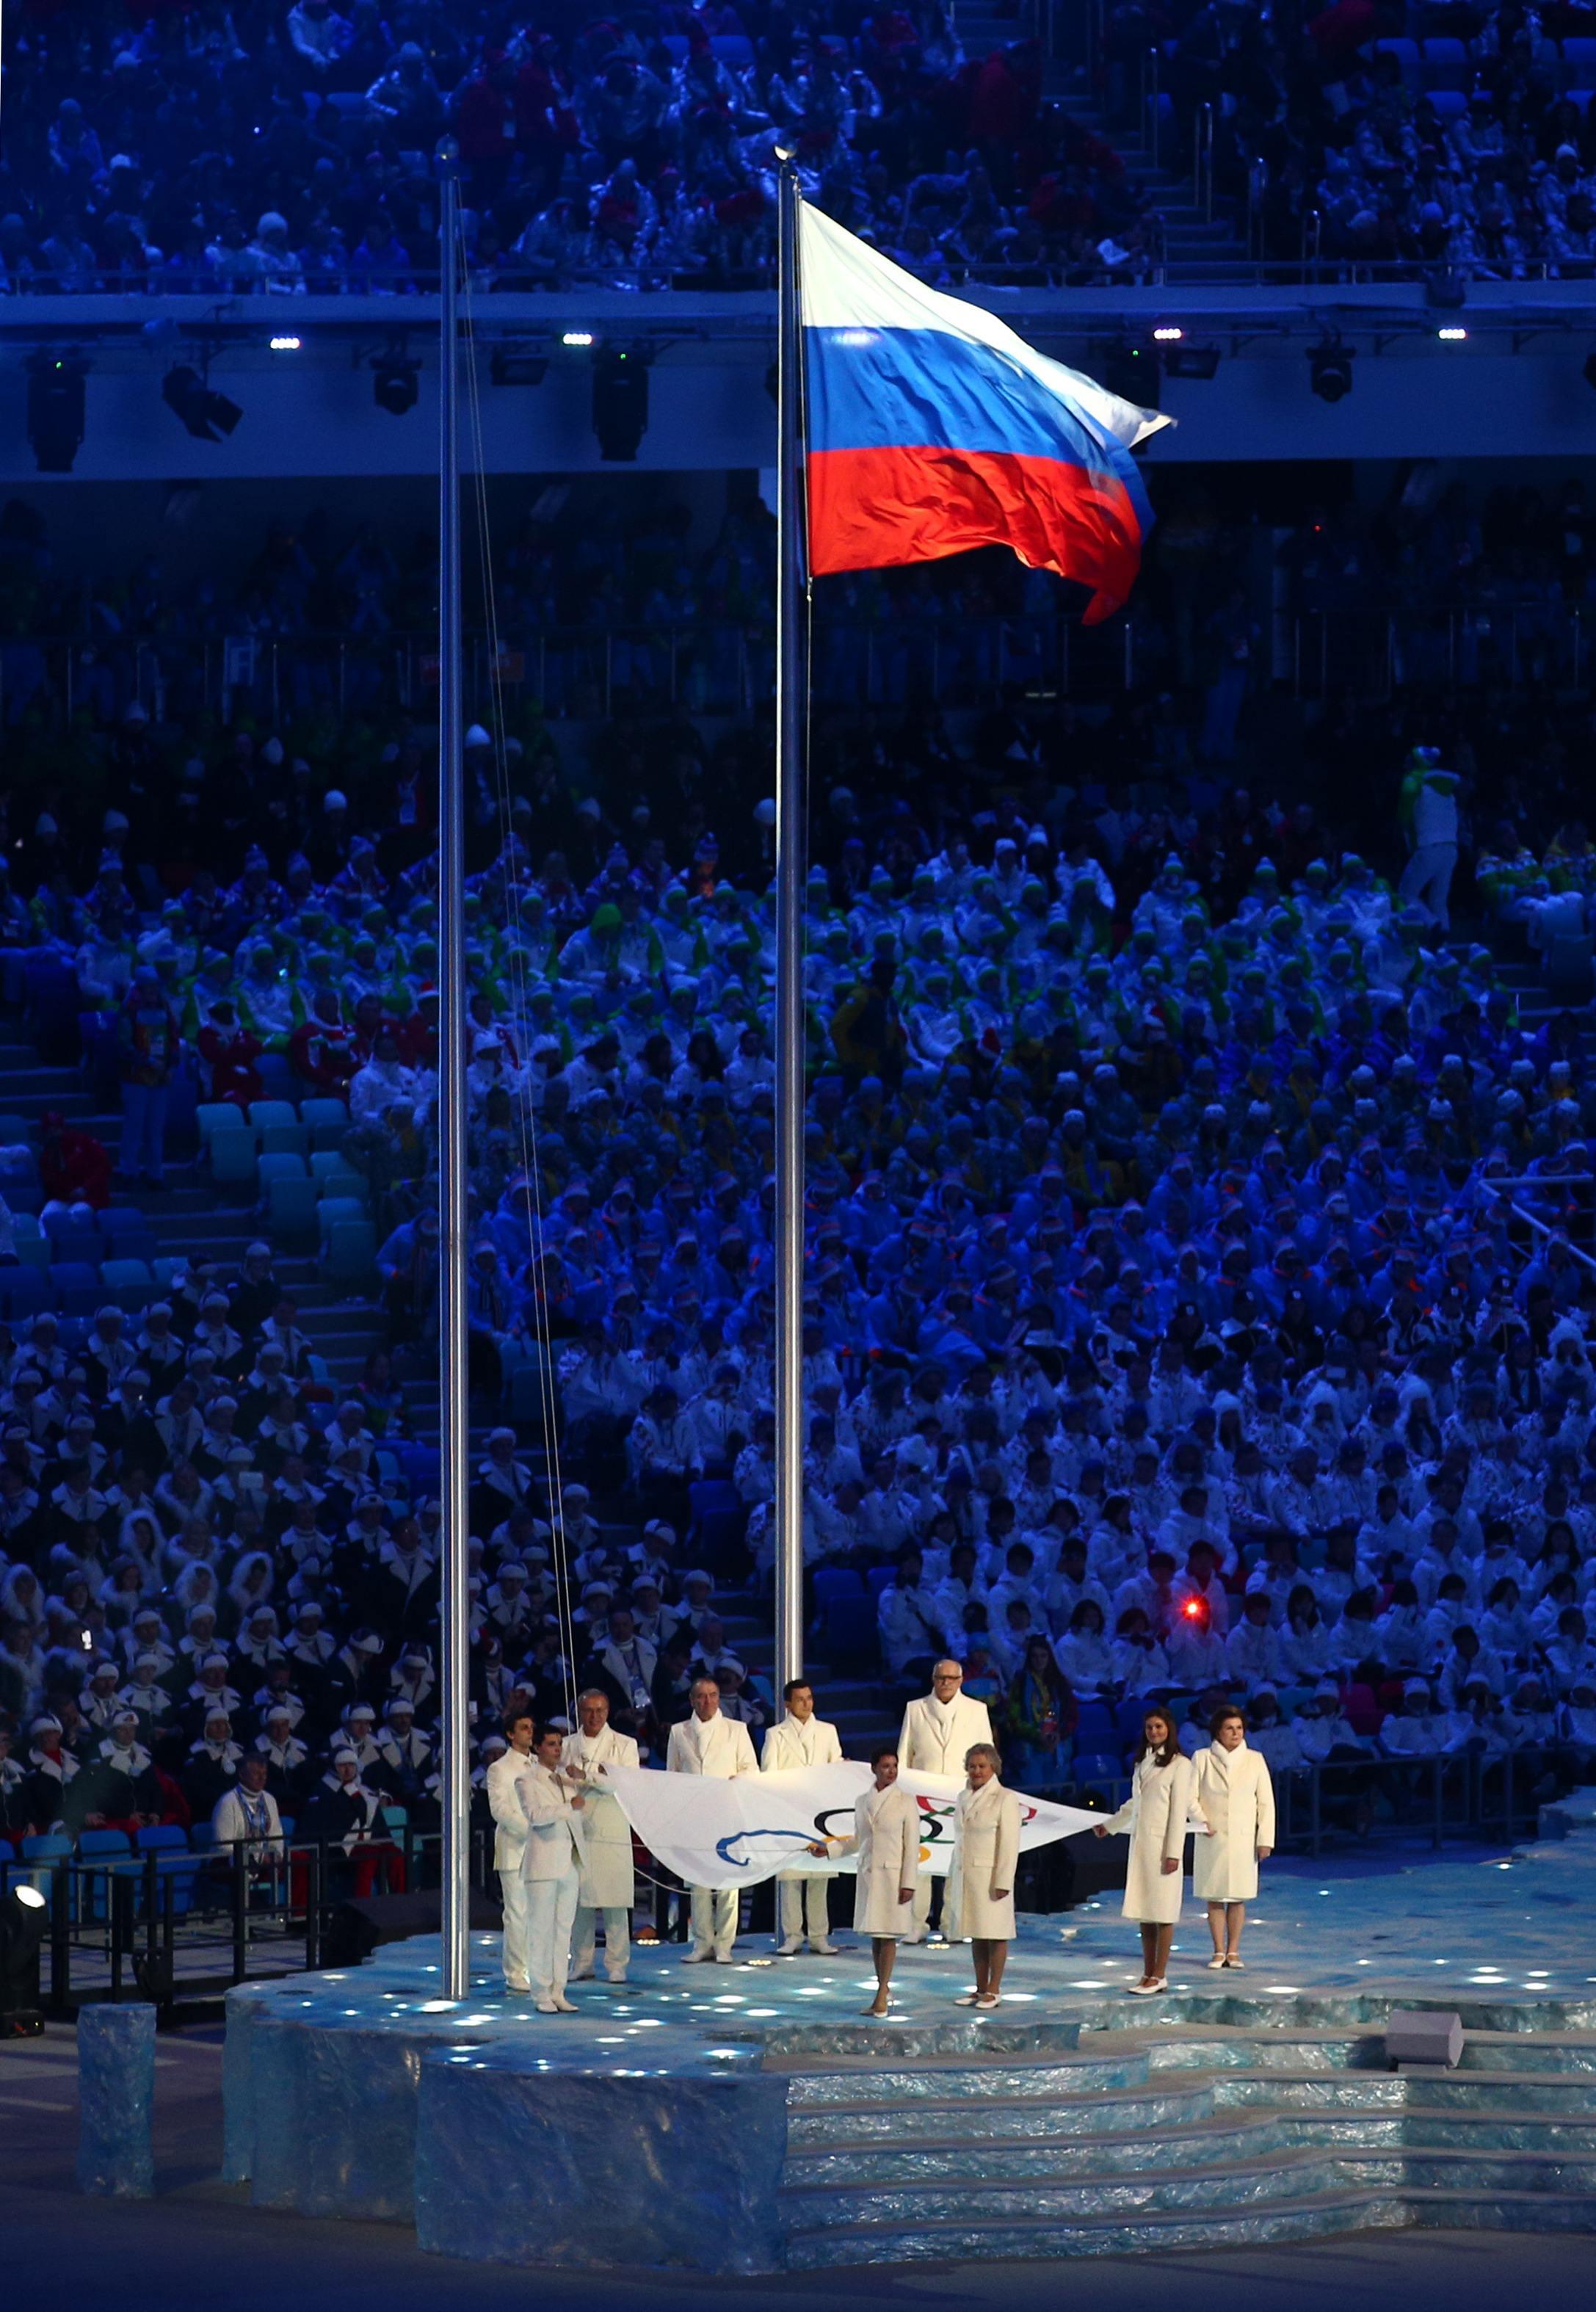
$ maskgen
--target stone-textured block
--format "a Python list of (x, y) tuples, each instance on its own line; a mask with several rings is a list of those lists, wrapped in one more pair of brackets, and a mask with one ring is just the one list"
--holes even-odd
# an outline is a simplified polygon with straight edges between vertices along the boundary
[(153, 2193), (153, 2117), (155, 2054), (155, 2009), (150, 2005), (92, 2004), (81, 2010), (78, 2023), (80, 2124), (76, 2181), (84, 2193), (128, 2198), (150, 2198)]
[(304, 2215), (406, 2220), (412, 2212), (416, 2100), (421, 2054), (419, 2042), (382, 2029), (365, 2029), (329, 2020), (283, 2021), (263, 2011), (250, 2025), (250, 2064), (254, 2081), (250, 2199), (255, 2205), (289, 2209)]
[(421, 2247), (453, 2257), (538, 2265), (679, 2267), (714, 2273), (768, 2273), (781, 2268), (782, 2253), (776, 2197), (786, 2142), (785, 2080), (750, 2073), (733, 2080), (575, 2075), (515, 2067), (491, 2054), (455, 2062), (445, 2054), (429, 2054), (423, 2063), (416, 2157), (416, 2224)]

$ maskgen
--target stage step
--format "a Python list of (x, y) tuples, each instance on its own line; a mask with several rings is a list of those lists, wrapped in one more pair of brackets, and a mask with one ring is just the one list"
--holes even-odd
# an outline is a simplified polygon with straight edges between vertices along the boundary
[(923, 2100), (877, 2108), (864, 2105), (788, 2108), (788, 2152), (813, 2148), (864, 2148), (969, 2141), (1036, 2141), (1171, 2127), (1208, 2117), (1215, 2107), (1212, 2086), (1206, 2080), (1194, 2079), (1161, 2086), (1127, 2085), (1069, 2097), (1004, 2097), (979, 2090), (960, 2100)]

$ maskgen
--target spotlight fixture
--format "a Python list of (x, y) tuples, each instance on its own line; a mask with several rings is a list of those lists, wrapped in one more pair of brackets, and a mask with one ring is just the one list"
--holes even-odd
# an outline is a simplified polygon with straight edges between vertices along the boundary
[(592, 348), (598, 341), (596, 336), (592, 331), (581, 329), (568, 329), (562, 334), (561, 343), (566, 346), (572, 348)]
[(1156, 410), (1160, 405), (1162, 353), (1150, 339), (1121, 337), (1103, 346), (1096, 362), (1097, 374), (1105, 389), (1121, 398), (1145, 408)]
[(275, 353), (296, 352), (302, 349), (302, 338), (296, 335), (272, 335), (268, 340), (268, 349)]
[(206, 378), (190, 365), (178, 365), (166, 373), (162, 389), (162, 398), (192, 437), (213, 442), (234, 432), (243, 414), (241, 408), (225, 396), (210, 389)]
[(373, 398), (378, 407), (399, 417), (416, 407), (418, 392), (419, 363), (407, 356), (402, 345), (390, 346), (383, 355), (373, 357), (371, 365), (373, 375)]
[(1180, 326), (1173, 324), (1161, 324), (1154, 327), (1152, 333), (1154, 342), (1164, 346), (1179, 344), (1184, 336), (1184, 331)]
[(39, 352), (28, 362), (27, 434), (39, 473), (69, 473), (85, 431), (85, 363), (76, 353)]
[(542, 382), (548, 369), (548, 358), (515, 345), (501, 345), (494, 348), (490, 356), (489, 369), (492, 384), (503, 387), (536, 387)]
[(1344, 346), (1338, 332), (1331, 332), (1308, 351), (1311, 392), (1326, 403), (1336, 403), (1351, 392), (1354, 381), (1352, 365), (1355, 349)]
[(1216, 373), (1220, 360), (1218, 346), (1189, 345), (1166, 346), (1162, 357), (1163, 371), (1170, 377), (1211, 381)]
[(648, 365), (643, 355), (635, 350), (610, 348), (600, 353), (594, 360), (592, 400), (592, 421), (603, 462), (634, 462), (648, 421)]
[(48, 1924), (48, 1908), (45, 1896), (31, 1884), (15, 1883), (0, 1896), (0, 2038), (39, 2036), (44, 2027), (39, 1993), (39, 1948)]
[(1467, 341), (1469, 334), (1467, 328), (1460, 325), (1446, 325), (1437, 328), (1436, 335), (1438, 341), (1445, 343), (1456, 343)]

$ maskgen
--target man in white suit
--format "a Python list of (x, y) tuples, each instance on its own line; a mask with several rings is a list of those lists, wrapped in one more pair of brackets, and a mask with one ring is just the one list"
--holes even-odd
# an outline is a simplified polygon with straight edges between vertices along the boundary
[(535, 2007), (542, 2013), (579, 2011), (565, 1994), (570, 1964), (571, 1937), (581, 1879), (587, 1861), (581, 1790), (560, 1766), (564, 1736), (557, 1728), (541, 1729), (515, 1786), (527, 1826), (521, 1869), (526, 1891), (528, 1970)]
[[(963, 1778), (965, 1755), (972, 1745), (994, 1740), (987, 1704), (962, 1693), (962, 1668), (960, 1663), (948, 1658), (934, 1663), (931, 1695), (908, 1702), (899, 1740), (901, 1770)], [(922, 1875), (916, 1882), (913, 1932), (902, 1940), (917, 1942), (925, 1940), (930, 1915), (932, 1881)]]
[(521, 1993), (529, 1991), (526, 1883), (521, 1871), (526, 1838), (526, 1819), (515, 1786), (526, 1770), (533, 1747), (534, 1723), (531, 1712), (522, 1710), (506, 1718), (504, 1730), (509, 1748), (487, 1769), (486, 1790), (495, 1828), (494, 1861), (500, 1878), (504, 1915), (502, 1957), (506, 1989)]
[(589, 1688), (577, 1697), (578, 1730), (565, 1738), (560, 1760), (568, 1780), (574, 1780), (584, 1801), (587, 1860), (578, 1894), (572, 1951), (572, 1980), (585, 1980), (594, 1975), (597, 1922), (601, 1914), (604, 1926), (606, 1975), (611, 1984), (625, 1983), (629, 1957), (629, 1927), (635, 1893), (631, 1828), (614, 1795), (604, 1788), (603, 1776), (609, 1765), (639, 1766), (637, 1741), (609, 1726), (609, 1699), (601, 1688)]
[[(767, 1732), (760, 1756), (760, 1772), (767, 1774), (842, 1762), (842, 1748), (835, 1726), (816, 1717), (813, 1691), (806, 1679), (795, 1678), (785, 1686), (785, 1716)], [(834, 1955), (836, 1948), (829, 1939), (829, 1877), (794, 1870), (777, 1874), (778, 1912), (777, 1955), (794, 1957), (801, 1949), (806, 1931), (811, 1950), (819, 1955)]]
[[(689, 1695), (691, 1715), (670, 1729), (666, 1771), (728, 1780), (759, 1771), (747, 1726), (720, 1713), (720, 1689), (713, 1678), (702, 1677), (694, 1681)], [(690, 1887), (691, 1948), (685, 1957), (686, 1963), (730, 1960), (738, 1926), (738, 1893), (735, 1887), (715, 1888)]]
[(282, 1825), (276, 1802), (266, 1787), (267, 1762), (263, 1754), (250, 1751), (241, 1760), (235, 1784), (219, 1799), (212, 1817), (213, 1838), (218, 1846), (230, 1847), (248, 1840), (248, 1861), (252, 1869), (284, 1857)]

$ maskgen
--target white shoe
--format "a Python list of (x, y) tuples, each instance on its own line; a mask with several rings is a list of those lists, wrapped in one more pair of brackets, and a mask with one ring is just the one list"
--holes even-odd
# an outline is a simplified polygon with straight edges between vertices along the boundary
[(580, 2011), (576, 2004), (569, 2001), (563, 1992), (556, 1995), (554, 2004), (556, 2010), (564, 2013), (575, 2013)]
[(827, 1956), (839, 1955), (839, 1949), (828, 1939), (822, 1938), (818, 1940), (811, 1940), (809, 1947), (813, 1955)]
[(972, 1990), (969, 1993), (957, 1995), (953, 2002), (962, 2007), (975, 2007), (982, 1995)]
[(1152, 1996), (1163, 1986), (1160, 1980), (1153, 1981), (1141, 1981), (1128, 1988), (1128, 1995), (1141, 1997)]
[(734, 1963), (733, 1952), (731, 1948), (723, 1949), (717, 1948), (713, 1953), (713, 1957), (717, 1964), (731, 1965)]
[(705, 1946), (696, 1946), (683, 1955), (682, 1964), (712, 1963), (716, 1955), (711, 1947)]
[(790, 1957), (798, 1954), (802, 1948), (802, 1939), (794, 1937), (785, 1940), (776, 1946), (776, 1955), (784, 1957)]
[(507, 1983), (504, 1986), (505, 1995), (521, 1996), (528, 1995), (531, 1991), (531, 1984), (520, 1983)]
[(537, 2011), (540, 2013), (552, 2014), (559, 2011), (554, 1999), (547, 1997), (539, 1997), (535, 2003)]
[(1228, 1970), (1234, 1971), (1246, 1971), (1244, 1963), (1239, 1956), (1232, 1955), (1227, 1957), (1224, 1963)]
[(999, 1998), (995, 1995), (988, 1993), (978, 1997), (975, 2002), (978, 2011), (987, 2011), (996, 2009), (1000, 2003)]
[(625, 1972), (620, 1973), (607, 1974), (606, 1980), (609, 1985), (617, 1987), (626, 1987), (629, 1979)]
[(1228, 1965), (1223, 1954), (1217, 1954), (1205, 1964), (1209, 1971), (1222, 1970)]

